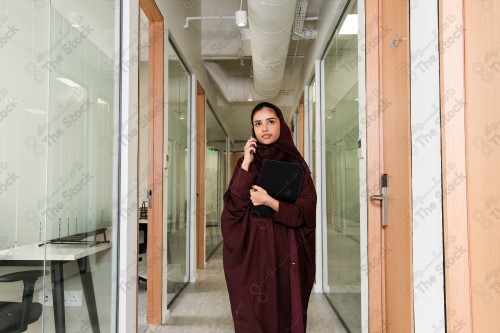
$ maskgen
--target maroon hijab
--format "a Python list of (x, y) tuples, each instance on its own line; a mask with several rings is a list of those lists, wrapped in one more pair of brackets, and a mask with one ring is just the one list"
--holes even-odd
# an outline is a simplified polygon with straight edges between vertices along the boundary
[(280, 135), (277, 141), (269, 145), (264, 145), (257, 141), (257, 150), (252, 164), (258, 173), (260, 173), (264, 159), (278, 160), (283, 161), (294, 161), (301, 164), (305, 167), (308, 167), (304, 159), (294, 144), (290, 128), (287, 124), (280, 109), (273, 104), (267, 102), (263, 102), (256, 105), (252, 111), (251, 116), (252, 127), (253, 125), (253, 118), (254, 114), (264, 108), (272, 109), (276, 114), (280, 122)]

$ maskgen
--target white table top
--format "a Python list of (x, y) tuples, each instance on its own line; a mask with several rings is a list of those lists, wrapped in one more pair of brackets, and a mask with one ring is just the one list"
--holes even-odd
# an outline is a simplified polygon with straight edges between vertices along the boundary
[(38, 244), (30, 244), (0, 251), (0, 260), (24, 260), (71, 261), (95, 254), (98, 252), (111, 248), (111, 243), (101, 243), (93, 246), (81, 244), (48, 244), (40, 247)]

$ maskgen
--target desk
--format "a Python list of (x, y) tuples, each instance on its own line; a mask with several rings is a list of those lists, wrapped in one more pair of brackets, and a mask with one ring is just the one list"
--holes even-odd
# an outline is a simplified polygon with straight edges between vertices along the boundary
[(10, 249), (0, 251), (0, 266), (42, 266), (45, 260), (51, 266), (51, 280), (53, 284), (53, 290), (52, 290), (54, 310), (54, 319), (56, 331), (58, 333), (66, 332), (65, 321), (64, 294), (64, 285), (63, 264), (72, 261), (77, 261), (93, 333), (100, 333), (95, 297), (94, 289), (89, 261), (89, 256), (111, 248), (111, 243), (101, 243), (93, 246), (74, 244), (51, 244), (43, 246), (36, 244), (31, 244)]

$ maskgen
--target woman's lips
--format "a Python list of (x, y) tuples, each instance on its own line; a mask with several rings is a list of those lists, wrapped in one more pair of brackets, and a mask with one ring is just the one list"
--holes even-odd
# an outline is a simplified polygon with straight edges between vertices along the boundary
[(270, 134), (266, 134), (261, 136), (265, 139), (271, 138), (269, 137), (273, 136)]

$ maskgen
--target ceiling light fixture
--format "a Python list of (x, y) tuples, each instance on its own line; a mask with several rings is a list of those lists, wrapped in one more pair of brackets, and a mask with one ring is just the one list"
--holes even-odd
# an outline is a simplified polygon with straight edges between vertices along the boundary
[(73, 11), (68, 13), (68, 17), (67, 18), (71, 26), (75, 28), (79, 28), (80, 24), (79, 26), (80, 21), (81, 23), (82, 17), (80, 13)]
[(252, 88), (250, 87), (247, 100), (248, 101), (250, 102), (253, 101), (253, 95)]
[(235, 12), (235, 17), (236, 25), (240, 27), (246, 26), (247, 24), (247, 12), (243, 10), (242, 9), (242, 1), (244, 0), (241, 0), (240, 4), (240, 8), (239, 10)]
[(357, 35), (358, 33), (358, 15), (356, 14), (348, 14), (343, 23), (339, 32), (340, 35)]
[(65, 77), (56, 78), (56, 79), (63, 83), (72, 88), (82, 88), (82, 86), (70, 79)]

